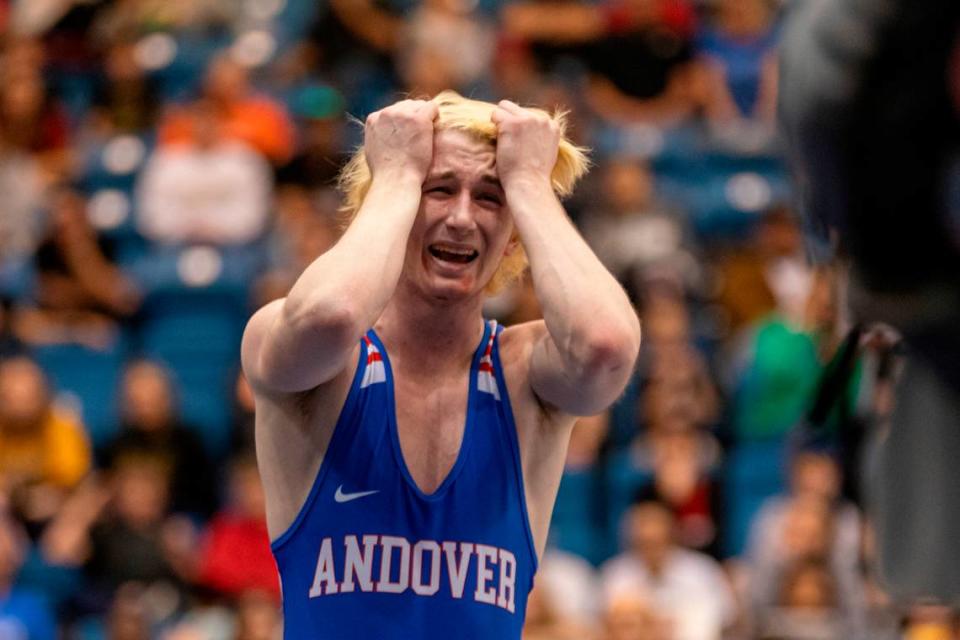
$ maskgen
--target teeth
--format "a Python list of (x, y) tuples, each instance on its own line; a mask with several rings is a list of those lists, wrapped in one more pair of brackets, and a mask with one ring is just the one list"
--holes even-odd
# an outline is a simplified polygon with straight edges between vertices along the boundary
[(468, 249), (452, 247), (438, 244), (433, 246), (436, 250), (458, 255), (468, 256), (474, 253), (474, 249)]

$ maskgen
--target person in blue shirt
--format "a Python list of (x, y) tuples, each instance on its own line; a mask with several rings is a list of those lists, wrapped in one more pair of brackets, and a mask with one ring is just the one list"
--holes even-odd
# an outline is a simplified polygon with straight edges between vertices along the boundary
[(5, 515), (0, 512), (0, 638), (7, 640), (55, 640), (57, 632), (54, 614), (45, 600), (41, 595), (16, 586), (15, 579), (25, 557), (27, 544), (25, 536), (18, 526)]
[[(267, 520), (282, 585), (286, 637), (299, 639), (407, 638), (520, 639), (527, 597), (545, 541), (574, 417), (599, 413), (619, 395), (632, 372), (639, 347), (639, 321), (624, 292), (577, 233), (559, 201), (586, 169), (585, 155), (564, 137), (564, 118), (504, 101), (493, 105), (444, 92), (429, 100), (403, 100), (367, 117), (363, 149), (349, 162), (341, 179), (352, 220), (339, 242), (307, 268), (287, 295), (257, 311), (248, 324), (242, 344), (243, 365), (256, 396), (256, 444), (267, 500)], [(481, 316), (485, 297), (519, 275), (528, 264), (544, 319), (504, 328)]]

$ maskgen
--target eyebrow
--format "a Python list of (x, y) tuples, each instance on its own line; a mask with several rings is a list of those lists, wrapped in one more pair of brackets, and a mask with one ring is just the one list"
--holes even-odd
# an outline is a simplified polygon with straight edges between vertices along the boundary
[[(455, 179), (457, 177), (455, 172), (449, 170), (442, 173), (430, 175), (428, 175), (424, 182), (425, 184), (429, 182)], [(493, 186), (502, 191), (503, 189), (500, 181), (496, 175), (488, 173), (481, 176), (480, 181)]]

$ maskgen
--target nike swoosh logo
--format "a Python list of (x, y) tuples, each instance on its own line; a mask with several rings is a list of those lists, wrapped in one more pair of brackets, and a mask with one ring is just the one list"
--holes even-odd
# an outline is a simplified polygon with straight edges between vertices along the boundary
[(337, 503), (344, 503), (378, 493), (380, 490), (375, 490), (351, 493), (344, 493), (342, 490), (342, 484), (337, 489), (334, 498)]

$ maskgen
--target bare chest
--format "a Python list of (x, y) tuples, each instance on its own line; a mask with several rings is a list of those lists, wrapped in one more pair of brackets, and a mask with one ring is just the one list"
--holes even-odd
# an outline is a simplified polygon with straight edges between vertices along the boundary
[(403, 458), (410, 476), (423, 492), (429, 494), (435, 491), (451, 471), (459, 455), (464, 435), (467, 412), (468, 394), (467, 373), (447, 379), (423, 380), (404, 380), (404, 376), (394, 376), (394, 388), (398, 435)]

